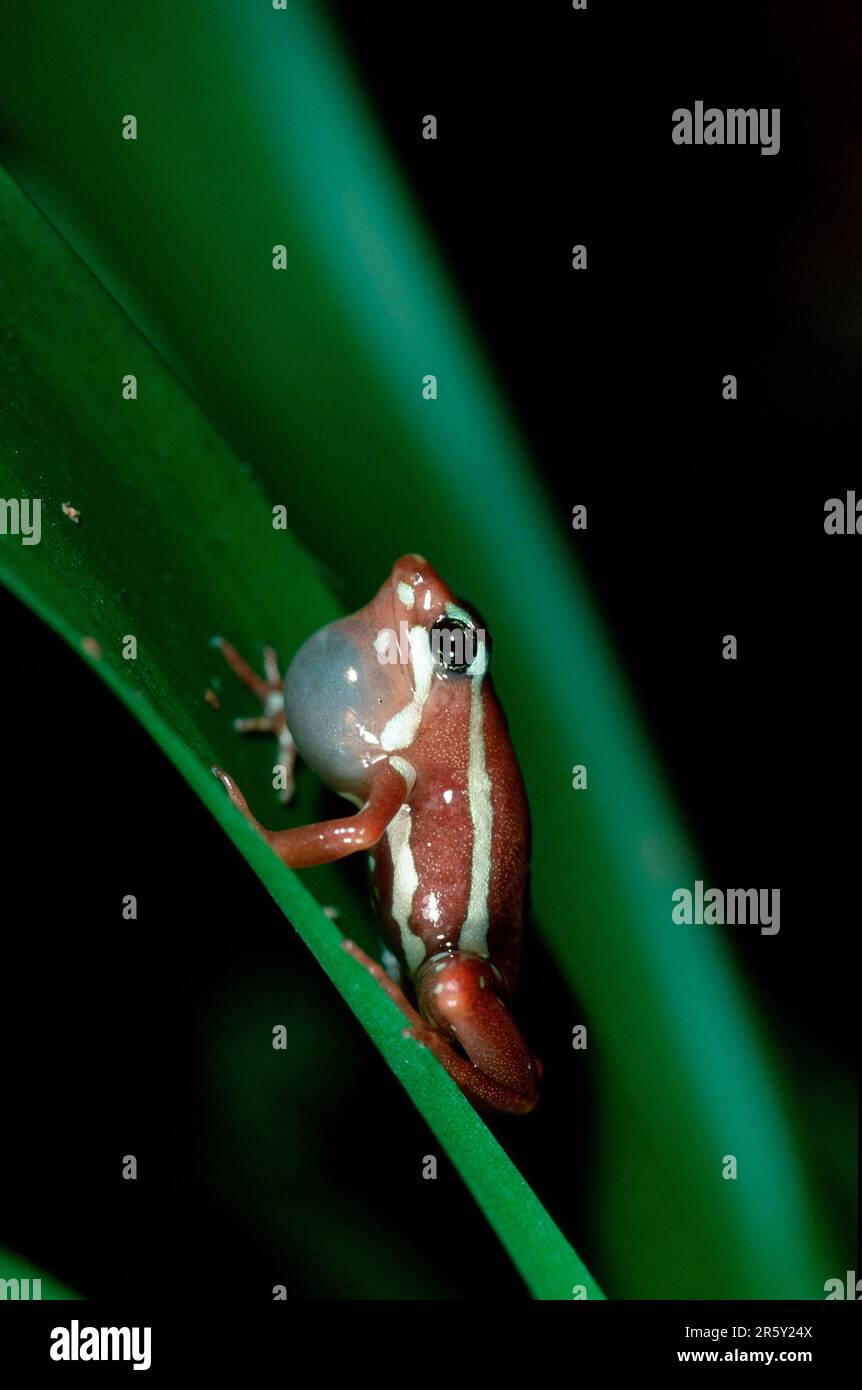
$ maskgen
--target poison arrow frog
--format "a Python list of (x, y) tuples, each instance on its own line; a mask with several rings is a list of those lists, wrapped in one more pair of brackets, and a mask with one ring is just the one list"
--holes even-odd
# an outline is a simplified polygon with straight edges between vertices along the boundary
[[(306, 868), (367, 851), (386, 942), (385, 971), (350, 940), (343, 947), (376, 978), (411, 1023), (405, 1033), (427, 1047), (479, 1108), (513, 1114), (528, 1114), (537, 1104), (541, 1069), (508, 1009), (520, 968), (530, 851), (530, 820), (524, 786), (502, 712), (489, 678), (490, 636), (422, 556), (410, 553), (397, 560), (389, 577), (368, 605), (314, 633), (298, 650), (282, 683), (274, 650), (266, 647), (261, 678), (225, 639), (213, 639), (236, 676), (262, 701), (261, 716), (235, 721), (239, 731), (275, 734), (286, 783), (282, 799), (290, 797), (297, 752), (328, 786), (357, 806), (355, 815), (271, 832), (257, 822), (236, 782), (220, 768), (213, 768), (233, 802), (290, 868)], [(401, 989), (404, 975), (411, 981), (416, 1008)]]

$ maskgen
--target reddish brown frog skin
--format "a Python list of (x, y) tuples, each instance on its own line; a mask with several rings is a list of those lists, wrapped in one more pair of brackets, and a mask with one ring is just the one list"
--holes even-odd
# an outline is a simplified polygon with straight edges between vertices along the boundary
[(275, 732), (290, 787), (296, 750), (329, 786), (358, 806), (354, 816), (281, 831), (266, 831), (253, 816), (233, 780), (216, 768), (233, 800), (290, 867), (308, 867), (361, 851), (369, 852), (375, 893), (387, 946), (414, 988), (419, 1013), (396, 983), (350, 941), (344, 946), (374, 974), (412, 1023), (410, 1033), (434, 1053), (467, 1094), (481, 1108), (525, 1114), (537, 1104), (541, 1070), (508, 1010), (520, 968), (529, 869), (530, 821), (524, 785), (489, 673), (490, 638), (474, 615), (461, 604), (423, 556), (408, 554), (397, 560), (388, 579), (366, 607), (317, 631), (298, 651), (281, 687), (273, 652), (266, 652), (267, 680), (261, 680), (226, 642), (218, 641), (230, 665), (264, 702), (264, 717), (240, 722), (241, 728)]

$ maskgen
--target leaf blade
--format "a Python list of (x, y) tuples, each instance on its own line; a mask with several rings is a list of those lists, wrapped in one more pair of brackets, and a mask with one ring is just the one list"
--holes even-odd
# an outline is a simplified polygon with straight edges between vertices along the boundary
[[(209, 770), (213, 761), (224, 761), (225, 724), (207, 724), (201, 690), (210, 656), (201, 614), (249, 641), (275, 624), (295, 640), (339, 611), (310, 560), (286, 532), (274, 533), (267, 501), (169, 373), (100, 287), (3, 173), (0, 177), (0, 226), (8, 251), (3, 310), (19, 330), (15, 350), (5, 353), (2, 485), (6, 496), (24, 495), (33, 483), (46, 494), (43, 533), (39, 546), (11, 545), (7, 535), (0, 553), (0, 579), (80, 653), (85, 638), (99, 643), (91, 665), (150, 734), (229, 835), (295, 927), (376, 1045), (449, 1155), (533, 1293), (539, 1298), (570, 1298), (572, 1285), (584, 1284), (592, 1297), (604, 1297), (574, 1251), (461, 1092), (427, 1052), (402, 1037), (404, 1019), (372, 979), (341, 950), (339, 933), (296, 875), (285, 868), (233, 807)], [(137, 402), (123, 401), (118, 384), (131, 361), (148, 390)], [(132, 635), (140, 643), (137, 662), (122, 660), (122, 638)], [(125, 452), (133, 486), (113, 472), (114, 460)], [(62, 500), (71, 500), (81, 514), (77, 524), (63, 513)], [(261, 571), (280, 598), (257, 591)], [(214, 510), (216, 524), (201, 531), (200, 517)], [(179, 591), (188, 599), (180, 608), (165, 608)], [(136, 555), (146, 562), (133, 576)], [(176, 454), (184, 466), (170, 470)]]

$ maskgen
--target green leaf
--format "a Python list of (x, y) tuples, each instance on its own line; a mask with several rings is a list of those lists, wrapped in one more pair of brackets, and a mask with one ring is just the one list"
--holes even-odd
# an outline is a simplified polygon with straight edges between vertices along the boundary
[[(297, 876), (284, 867), (232, 806), (209, 770), (215, 761), (234, 768), (242, 759), (228, 720), (215, 721), (204, 697), (214, 659), (206, 638), (224, 631), (245, 650), (259, 650), (266, 633), (293, 647), (339, 611), (310, 558), (286, 532), (273, 529), (271, 509), (261, 491), (149, 346), (4, 173), (0, 177), (0, 232), (7, 255), (3, 296), (7, 333), (0, 371), (2, 401), (0, 488), (4, 497), (42, 499), (41, 541), (29, 546), (10, 533), (1, 538), (0, 578), (79, 651), (147, 729), (230, 836), (297, 930), (379, 1049), (446, 1150), (536, 1298), (569, 1299), (579, 1283), (595, 1298), (603, 1296), (585, 1267), (472, 1107), (427, 1051), (402, 1036), (404, 1019), (369, 975), (342, 952), (339, 933)], [(124, 400), (120, 382), (129, 372), (139, 379), (138, 400)], [(137, 640), (137, 660), (123, 660), (123, 640), (130, 635)]]

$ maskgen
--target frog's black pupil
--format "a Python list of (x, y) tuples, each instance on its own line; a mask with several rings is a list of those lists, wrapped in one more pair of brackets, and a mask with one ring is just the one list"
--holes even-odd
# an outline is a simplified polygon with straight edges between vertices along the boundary
[(431, 632), (432, 654), (440, 667), (450, 674), (464, 674), (477, 656), (477, 643), (472, 625), (458, 618), (441, 617), (432, 625)]

